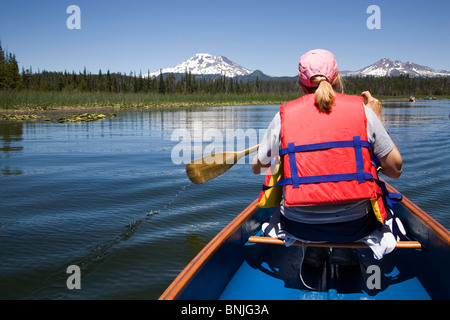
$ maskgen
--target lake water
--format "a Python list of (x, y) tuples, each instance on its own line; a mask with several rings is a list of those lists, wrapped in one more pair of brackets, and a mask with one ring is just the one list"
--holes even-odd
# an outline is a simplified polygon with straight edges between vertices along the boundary
[[(0, 122), (0, 180), (1, 196), (0, 219), (0, 299), (156, 299), (187, 264), (220, 230), (258, 196), (264, 177), (252, 175), (248, 158), (223, 175), (203, 185), (193, 185), (187, 178), (184, 164), (176, 164), (189, 154), (173, 152), (178, 147), (192, 144), (192, 159), (202, 153), (202, 146), (198, 141), (203, 138), (203, 147), (212, 148), (208, 138), (218, 141), (218, 136), (230, 137), (228, 147), (233, 146), (233, 134), (248, 135), (249, 144), (262, 137), (260, 129), (265, 129), (277, 111), (279, 106), (236, 106), (230, 107), (142, 109), (116, 110), (117, 117), (98, 122), (71, 124), (51, 122)], [(447, 207), (450, 199), (450, 155), (447, 144), (450, 139), (450, 101), (419, 101), (415, 103), (384, 103), (383, 121), (404, 157), (404, 172), (399, 180), (385, 179), (446, 227), (450, 229), (450, 215)], [(69, 265), (79, 266), (81, 271), (81, 290), (69, 290), (66, 283), (70, 275), (66, 272)], [(240, 151), (237, 138), (234, 147)]]

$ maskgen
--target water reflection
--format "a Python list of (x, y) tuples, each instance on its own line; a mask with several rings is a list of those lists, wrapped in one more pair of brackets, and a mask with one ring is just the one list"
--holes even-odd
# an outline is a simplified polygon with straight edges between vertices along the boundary
[(201, 108), (186, 108), (182, 110), (178, 109), (160, 110), (149, 111), (149, 118), (151, 130), (156, 132), (171, 131), (178, 129), (185, 129), (189, 131), (195, 131), (196, 123), (201, 122), (204, 129), (216, 129), (220, 130), (235, 129), (243, 129), (252, 128), (255, 121), (255, 106), (244, 107), (222, 106), (217, 107)]
[(1, 161), (0, 168), (1, 175), (18, 175), (23, 174), (22, 170), (15, 168), (10, 166), (10, 159), (14, 154), (23, 150), (23, 146), (20, 145), (20, 143), (23, 139), (23, 122), (12, 122), (0, 121), (0, 157)]
[[(68, 264), (85, 262), (92, 271), (83, 278), (84, 288), (75, 294), (77, 299), (157, 298), (192, 257), (259, 194), (264, 177), (253, 176), (249, 163), (235, 166), (225, 174), (204, 185), (194, 185), (188, 180), (184, 166), (172, 163), (171, 152), (179, 142), (171, 140), (174, 129), (188, 130), (193, 138), (199, 121), (204, 133), (211, 129), (219, 129), (226, 138), (226, 130), (265, 130), (280, 106), (267, 106), (132, 109), (114, 110), (118, 117), (98, 122), (63, 124), (52, 122), (0, 122), (0, 187), (3, 196), (0, 217), (2, 269), (0, 273), (0, 295), (3, 299), (46, 298), (56, 299), (69, 297), (64, 285), (67, 278), (62, 279)], [(445, 142), (450, 139), (449, 121), (450, 105), (448, 100), (444, 105), (434, 102), (417, 102), (413, 104), (386, 104), (383, 113), (385, 124), (404, 158), (404, 173), (399, 180), (388, 182), (449, 229), (448, 200), (450, 196), (450, 155)], [(127, 288), (120, 288), (119, 283), (125, 283)], [(205, 141), (204, 147), (211, 143)]]
[(148, 137), (155, 141), (160, 141), (154, 146), (162, 146), (162, 141), (171, 141), (169, 145), (176, 146), (182, 141), (189, 144), (189, 148), (192, 152), (188, 162), (203, 155), (203, 151), (209, 147), (208, 152), (232, 151), (241, 150), (255, 145), (262, 138), (269, 121), (262, 115), (270, 109), (274, 116), (278, 110), (279, 106), (218, 106), (216, 107), (173, 108), (133, 109), (119, 111), (112, 125), (114, 133), (120, 131), (122, 136), (143, 137)]
[(419, 126), (430, 123), (435, 123), (444, 121), (448, 121), (448, 115), (449, 107), (448, 100), (420, 100), (414, 103), (404, 102), (383, 102), (383, 113), (382, 115), (385, 126), (392, 128), (399, 128), (415, 126)]

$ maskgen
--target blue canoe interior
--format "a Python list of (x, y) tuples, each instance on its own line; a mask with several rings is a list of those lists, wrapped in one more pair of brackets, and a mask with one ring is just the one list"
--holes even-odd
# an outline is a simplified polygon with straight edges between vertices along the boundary
[[(334, 265), (327, 261), (319, 268), (313, 268), (305, 264), (301, 265), (303, 246), (293, 246), (287, 247), (275, 244), (250, 242), (248, 238), (261, 235), (261, 225), (268, 220), (276, 208), (262, 209), (257, 207), (257, 201), (253, 202), (215, 237), (185, 268), (160, 297), (161, 300), (393, 300), (441, 300), (450, 298), (450, 276), (448, 272), (450, 264), (450, 232), (406, 198), (402, 202), (395, 205), (395, 212), (406, 228), (408, 238), (419, 243), (420, 249), (415, 245), (405, 248), (398, 247), (381, 260), (375, 260), (369, 248), (352, 249), (360, 255), (360, 265), (352, 268)], [(372, 280), (378, 269), (378, 280)]]

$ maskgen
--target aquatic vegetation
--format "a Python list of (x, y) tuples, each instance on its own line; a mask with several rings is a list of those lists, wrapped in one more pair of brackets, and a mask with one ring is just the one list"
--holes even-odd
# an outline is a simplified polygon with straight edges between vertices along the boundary
[[(82, 109), (95, 108), (142, 108), (165, 107), (186, 107), (209, 106), (242, 105), (278, 105), (300, 97), (300, 93), (296, 92), (292, 93), (264, 93), (234, 94), (230, 93), (204, 94), (171, 94), (131, 93), (89, 92), (45, 92), (23, 91), (6, 91), (0, 90), (0, 110), (19, 110), (48, 111), (55, 110), (68, 111), (72, 108)], [(381, 100), (398, 100), (409, 101), (411, 94), (405, 96), (384, 96), (378, 95), (377, 98)], [(426, 98), (427, 96), (415, 94), (416, 100), (420, 100)], [(446, 99), (450, 98), (448, 95), (439, 95), (437, 99)]]
[(84, 113), (82, 114), (78, 114), (67, 117), (60, 118), (58, 121), (60, 123), (65, 123), (84, 122), (88, 122), (102, 120), (108, 118), (112, 118), (116, 116), (116, 115), (112, 113), (102, 114), (94, 114)]
[(42, 119), (45, 121), (57, 121), (61, 123), (87, 122), (96, 121), (114, 117), (117, 115), (113, 113), (99, 114), (81, 113), (83, 114), (77, 114), (66, 117), (58, 118), (54, 119), (50, 118), (46, 118), (44, 115), (26, 114), (0, 114), (0, 120), (15, 121), (26, 121)]
[(4, 120), (15, 121), (21, 121), (34, 120), (39, 119), (44, 117), (45, 116), (23, 114), (0, 114), (0, 119)]
[(4, 91), (0, 90), (0, 110), (40, 110), (44, 111), (53, 110), (69, 110), (72, 108), (107, 108), (172, 107), (218, 106), (227, 105), (246, 105), (269, 104), (280, 104), (298, 98), (299, 94), (267, 94), (263, 93), (245, 94), (167, 94), (123, 93), (95, 92), (58, 92)]
[(150, 212), (145, 215), (149, 217), (156, 215), (158, 215), (160, 213), (159, 210), (154, 210), (156, 211), (151, 210)]

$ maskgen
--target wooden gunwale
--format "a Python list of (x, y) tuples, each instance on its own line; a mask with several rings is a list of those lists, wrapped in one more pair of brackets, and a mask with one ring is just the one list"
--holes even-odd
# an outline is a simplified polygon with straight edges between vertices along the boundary
[[(407, 197), (403, 196), (402, 204), (409, 209), (410, 213), (415, 215), (432, 229), (438, 237), (448, 245), (450, 246), (450, 231), (448, 230), (428, 214), (410, 200)], [(398, 191), (387, 183), (385, 184), (390, 192), (399, 193)]]
[(228, 239), (230, 235), (238, 229), (248, 218), (252, 216), (257, 209), (258, 199), (256, 199), (234, 219), (205, 246), (197, 255), (185, 268), (159, 298), (159, 300), (170, 300), (174, 299), (195, 274), (213, 253), (218, 250), (223, 243)]
[[(234, 219), (206, 245), (188, 265), (184, 269), (168, 287), (159, 298), (159, 300), (174, 300), (196, 273), (206, 262), (237, 229), (249, 218), (255, 213), (257, 209), (258, 199), (256, 199)], [(436, 235), (448, 245), (450, 246), (450, 231), (445, 228), (433, 218), (421, 209), (406, 197), (403, 197), (402, 204), (409, 209), (410, 213), (414, 214), (434, 231)], [(387, 183), (386, 184), (389, 191), (397, 193), (399, 192)]]

